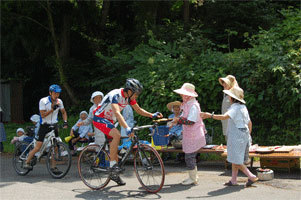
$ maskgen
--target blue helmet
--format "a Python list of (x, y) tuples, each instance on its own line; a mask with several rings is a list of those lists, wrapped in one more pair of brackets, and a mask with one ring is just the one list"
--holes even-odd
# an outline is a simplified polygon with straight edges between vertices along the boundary
[(49, 87), (49, 91), (52, 92), (60, 93), (62, 90), (60, 86), (56, 84), (54, 84)]

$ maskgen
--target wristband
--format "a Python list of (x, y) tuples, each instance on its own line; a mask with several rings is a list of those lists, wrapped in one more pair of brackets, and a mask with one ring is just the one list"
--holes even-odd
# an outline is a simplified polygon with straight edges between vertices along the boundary
[(211, 117), (213, 120), (214, 113), (215, 112), (212, 112)]
[(63, 126), (67, 126), (68, 128), (68, 122), (66, 121), (64, 121)]
[(132, 133), (132, 128), (128, 127), (126, 129), (126, 134), (128, 135)]
[(152, 118), (156, 118), (160, 113), (161, 112), (157, 112), (153, 114), (152, 117)]

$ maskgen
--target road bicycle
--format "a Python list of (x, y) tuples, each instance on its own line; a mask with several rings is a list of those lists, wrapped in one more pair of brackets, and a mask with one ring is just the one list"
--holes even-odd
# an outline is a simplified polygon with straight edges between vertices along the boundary
[[(32, 166), (36, 165), (38, 161), (40, 161), (42, 157), (46, 157), (46, 163), (47, 169), (51, 176), (56, 179), (63, 178), (67, 174), (69, 170), (71, 165), (72, 157), (69, 149), (67, 145), (63, 143), (59, 137), (55, 137), (55, 126), (50, 126), (51, 130), (50, 132), (46, 134), (43, 144), (39, 152), (37, 152), (30, 162)], [(35, 137), (31, 143), (23, 141), (16, 145), (13, 157), (13, 166), (17, 174), (24, 176), (28, 174), (32, 169), (26, 169), (23, 167), (27, 159), (29, 152), (35, 147), (36, 139)], [(56, 166), (56, 170), (52, 170), (54, 165)]]
[[(133, 156), (134, 171), (139, 182), (145, 190), (151, 193), (156, 193), (160, 191), (164, 185), (165, 175), (164, 165), (162, 160), (158, 152), (152, 147), (140, 141), (136, 132), (144, 129), (153, 128), (157, 128), (159, 122), (165, 122), (173, 120), (171, 119), (162, 119), (158, 120), (154, 120), (154, 124), (141, 126), (133, 128), (134, 137), (130, 138), (131, 144), (122, 157), (118, 164), (119, 168), (124, 170), (123, 166), (129, 158), (131, 153)], [(116, 172), (112, 172), (110, 169), (110, 158), (108, 150), (109, 148), (109, 143), (111, 140), (106, 138), (106, 140), (104, 144), (100, 146), (96, 144), (89, 145), (84, 148), (80, 154), (78, 160), (78, 171), (81, 179), (85, 185), (94, 190), (102, 189), (107, 186), (110, 181), (112, 176), (116, 175)], [(127, 138), (129, 137), (121, 137), (121, 139)]]

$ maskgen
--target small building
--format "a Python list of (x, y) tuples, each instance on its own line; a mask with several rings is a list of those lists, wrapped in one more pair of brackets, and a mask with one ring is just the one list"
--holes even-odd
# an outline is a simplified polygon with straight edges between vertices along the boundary
[(0, 80), (0, 105), (3, 113), (2, 115), (3, 119), (1, 119), (5, 122), (23, 123), (24, 122), (23, 113), (23, 81), (19, 80), (7, 80), (9, 81), (4, 80)]

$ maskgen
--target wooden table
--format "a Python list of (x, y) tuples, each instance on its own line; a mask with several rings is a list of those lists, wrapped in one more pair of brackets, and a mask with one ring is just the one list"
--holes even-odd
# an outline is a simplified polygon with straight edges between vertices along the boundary
[[(156, 150), (160, 153), (184, 153), (182, 149), (178, 149), (171, 147), (165, 148), (163, 147), (162, 149), (158, 149)], [(218, 154), (220, 155), (224, 153), (224, 151), (211, 149), (205, 149), (202, 148), (196, 152), (199, 153), (211, 153)]]
[[(301, 151), (296, 151), (292, 150), (292, 151), (284, 153), (274, 153), (276, 152), (268, 153), (249, 153), (249, 157), (251, 158), (251, 168), (253, 168), (253, 165), (254, 157), (257, 157), (261, 159), (262, 160), (266, 160), (270, 159), (272, 161), (286, 161), (280, 165), (270, 166), (267, 167), (283, 168), (287, 168), (290, 173), (290, 171), (292, 162), (295, 162), (295, 159), (299, 159), (296, 161), (299, 161), (299, 168), (300, 166), (300, 160), (299, 160), (301, 157)], [(220, 155), (225, 158), (227, 157), (227, 152), (224, 152)], [(225, 166), (227, 169), (227, 164), (225, 161)], [(262, 164), (264, 162), (261, 162), (261, 166)], [(260, 167), (264, 167), (266, 166), (262, 166)]]

